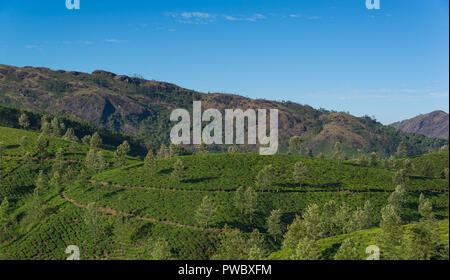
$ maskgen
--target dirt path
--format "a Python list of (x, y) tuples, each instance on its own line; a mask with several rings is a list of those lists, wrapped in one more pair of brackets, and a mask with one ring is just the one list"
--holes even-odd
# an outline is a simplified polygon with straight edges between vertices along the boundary
[[(222, 229), (216, 228), (202, 228), (194, 226), (181, 224), (176, 222), (168, 221), (164, 220), (164, 221), (157, 220), (157, 219), (140, 216), (139, 216), (132, 214), (122, 213), (107, 207), (97, 207), (96, 210), (111, 215), (121, 215), (124, 217), (133, 218), (150, 222), (157, 223), (157, 222), (166, 224), (174, 226), (192, 229), (201, 231), (220, 232), (222, 231)], [(86, 209), (88, 206), (79, 203), (70, 198), (66, 195), (64, 190), (62, 190), (60, 194), (63, 199), (77, 207)]]
[[(111, 186), (116, 188), (131, 189), (157, 190), (166, 191), (194, 192), (215, 192), (219, 193), (224, 192), (236, 192), (236, 189), (219, 190), (215, 189), (197, 189), (199, 190), (191, 189), (181, 189), (173, 188), (141, 186), (123, 185), (90, 179), (89, 182), (92, 183), (97, 183), (103, 186)], [(322, 192), (326, 192), (349, 193), (351, 194), (356, 193), (372, 193), (381, 192), (390, 193), (394, 192), (393, 190), (373, 189), (359, 190), (339, 189), (335, 189), (329, 190), (323, 189), (321, 190), (266, 190), (255, 190), (255, 192), (264, 193), (299, 193)], [(435, 193), (445, 193), (449, 191), (445, 190), (441, 190), (429, 189), (431, 190), (420, 191), (416, 191), (420, 193), (424, 192)]]

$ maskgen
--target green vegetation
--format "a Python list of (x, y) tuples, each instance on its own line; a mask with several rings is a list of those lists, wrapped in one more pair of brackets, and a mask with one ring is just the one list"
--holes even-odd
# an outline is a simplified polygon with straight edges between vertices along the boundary
[[(42, 132), (0, 127), (0, 155), (2, 162), (0, 173), (0, 259), (64, 259), (68, 257), (64, 250), (71, 244), (80, 247), (81, 259), (366, 259), (366, 246), (374, 245), (380, 246), (382, 259), (448, 259), (448, 150), (409, 158), (390, 159), (388, 166), (373, 153), (366, 160), (345, 160), (339, 155), (341, 150), (336, 144), (336, 159), (317, 158), (295, 154), (267, 156), (232, 152), (223, 154), (199, 152), (194, 155), (184, 155), (179, 146), (161, 147), (157, 157), (151, 149), (143, 161), (127, 155), (132, 148), (125, 140), (110, 148), (101, 144), (108, 141), (98, 134), (79, 140), (71, 128), (49, 119), (49, 131)], [(420, 243), (420, 252), (413, 249)]]

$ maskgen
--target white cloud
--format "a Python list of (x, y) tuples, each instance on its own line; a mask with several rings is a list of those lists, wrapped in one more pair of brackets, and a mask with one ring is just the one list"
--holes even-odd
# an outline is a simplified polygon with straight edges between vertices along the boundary
[(183, 12), (179, 14), (175, 13), (168, 14), (173, 18), (174, 18), (177, 22), (185, 24), (205, 24), (214, 22), (217, 16), (209, 13), (197, 12)]
[(223, 16), (226, 20), (233, 21), (246, 21), (253, 22), (257, 20), (262, 20), (267, 18), (266, 16), (256, 13), (258, 14), (254, 14), (251, 16), (237, 16), (223, 15)]

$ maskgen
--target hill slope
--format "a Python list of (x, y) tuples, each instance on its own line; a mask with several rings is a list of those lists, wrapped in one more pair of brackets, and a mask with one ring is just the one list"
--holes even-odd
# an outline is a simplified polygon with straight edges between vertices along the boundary
[(449, 116), (446, 112), (440, 111), (435, 111), (430, 113), (399, 122), (394, 123), (389, 126), (391, 126), (406, 132), (413, 133), (421, 134), (426, 136), (431, 137), (442, 139), (449, 139)]
[[(279, 131), (281, 151), (286, 151), (291, 136), (302, 136), (305, 140), (305, 148), (311, 148), (315, 154), (321, 153), (330, 154), (335, 141), (343, 142), (345, 152), (349, 155), (355, 154), (357, 150), (376, 151), (382, 155), (393, 154), (401, 141), (406, 142), (411, 156), (435, 150), (448, 141), (431, 139), (421, 136), (404, 133), (393, 128), (384, 126), (368, 117), (358, 118), (348, 114), (315, 109), (311, 107), (290, 102), (278, 102), (256, 99), (251, 99), (235, 95), (215, 93), (205, 94), (182, 88), (172, 84), (119, 75), (103, 71), (95, 71), (91, 74), (69, 71), (53, 71), (47, 68), (19, 67), (0, 65), (0, 105), (26, 109), (39, 112), (56, 113), (75, 119), (87, 121), (98, 127), (103, 126), (110, 130), (130, 135), (150, 136), (155, 144), (168, 143), (170, 129), (173, 124), (169, 120), (170, 112), (177, 107), (192, 110), (192, 101), (202, 101), (203, 109), (216, 108), (222, 112), (226, 109), (262, 108), (279, 110)], [(254, 150), (254, 147), (242, 147), (242, 151)]]

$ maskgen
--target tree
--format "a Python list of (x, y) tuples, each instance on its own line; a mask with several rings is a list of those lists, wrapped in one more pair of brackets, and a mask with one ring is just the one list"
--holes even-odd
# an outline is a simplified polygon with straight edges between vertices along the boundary
[(300, 136), (293, 136), (295, 137), (291, 137), (289, 143), (289, 152), (292, 153), (300, 153), (302, 148), (303, 140)]
[(2, 142), (0, 142), (0, 169), (3, 169), (3, 158), (5, 154), (6, 148), (5, 144)]
[(368, 165), (368, 161), (367, 156), (362, 152), (363, 151), (359, 149), (358, 152), (358, 164), (361, 166), (366, 166)]
[(306, 237), (305, 231), (304, 222), (297, 214), (294, 220), (287, 228), (287, 232), (285, 233), (283, 242), (282, 247), (283, 250), (295, 250), (297, 245), (301, 239)]
[(160, 147), (160, 149), (158, 153), (158, 158), (162, 159), (170, 157), (169, 156), (169, 151), (165, 144), (162, 144)]
[(200, 145), (199, 144), (197, 153), (200, 154), (206, 154), (208, 153), (208, 149), (205, 143), (202, 141)]
[(0, 205), (0, 226), (6, 226), (6, 225), (9, 221), (9, 211), (10, 207), (9, 202), (6, 196), (5, 196), (1, 204)]
[(20, 145), (22, 150), (24, 154), (26, 153), (28, 149), (29, 139), (27, 136), (22, 136), (20, 139)]
[(151, 246), (150, 250), (149, 259), (152, 260), (171, 260), (172, 258), (171, 249), (169, 244), (166, 240), (162, 238), (157, 238), (159, 239), (155, 240)]
[(172, 173), (172, 179), (177, 183), (183, 182), (182, 181), (184, 177), (184, 167), (183, 163), (181, 159), (177, 159), (177, 160), (174, 165)]
[(294, 182), (296, 182), (301, 187), (303, 182), (305, 178), (305, 176), (308, 170), (307, 166), (302, 162), (296, 162), (294, 166), (293, 177)]
[(78, 138), (75, 134), (73, 128), (68, 128), (66, 132), (63, 137), (63, 139), (64, 139), (71, 142), (78, 142), (79, 139)]
[(130, 147), (127, 141), (125, 141), (120, 145), (119, 145), (114, 153), (114, 157), (115, 163), (116, 166), (121, 167), (125, 165), (126, 161), (126, 156), (130, 149)]
[(43, 121), (41, 124), (41, 129), (40, 129), (42, 134), (46, 135), (50, 135), (52, 130), (51, 125), (48, 121)]
[(266, 254), (266, 251), (264, 247), (264, 236), (260, 233), (258, 229), (254, 229), (250, 235), (250, 236), (247, 242), (246, 253), (247, 251), (247, 259), (250, 260), (262, 260)]
[(131, 240), (133, 235), (137, 232), (137, 227), (132, 223), (130, 219), (121, 215), (116, 215), (114, 219), (114, 224), (113, 233), (116, 240), (122, 243), (126, 243), (130, 241)]
[(57, 172), (62, 173), (64, 170), (65, 165), (64, 156), (64, 150), (61, 148), (59, 148), (55, 154), (55, 161), (52, 167), (52, 172)]
[(306, 209), (304, 214), (303, 215), (303, 225), (305, 232), (306, 238), (316, 240), (321, 238), (324, 236), (323, 227), (323, 223), (319, 207), (317, 204), (310, 204)]
[(399, 216), (401, 216), (403, 212), (403, 206), (406, 200), (406, 196), (407, 194), (404, 186), (402, 185), (398, 185), (395, 190), (388, 198), (388, 202), (396, 212)]
[(257, 209), (258, 199), (257, 193), (250, 187), (248, 187), (245, 192), (244, 194), (245, 200), (245, 205), (244, 212), (249, 216), (250, 222), (251, 224), (253, 216)]
[(350, 238), (349, 238), (347, 239), (346, 239), (342, 242), (340, 247), (334, 257), (334, 260), (361, 260), (361, 257), (358, 251), (360, 248), (360, 244), (354, 240)]
[(320, 260), (321, 258), (320, 248), (316, 240), (307, 238), (302, 238), (298, 243), (295, 252), (291, 257), (292, 260)]
[(433, 167), (431, 161), (427, 160), (424, 164), (421, 171), (422, 171), (422, 175), (426, 177), (433, 177)]
[(35, 189), (35, 193), (40, 196), (41, 196), (49, 189), (48, 180), (46, 176), (42, 170), (40, 171), (35, 183), (36, 188)]
[(62, 136), (63, 132), (65, 131), (65, 127), (64, 123), (59, 120), (58, 117), (54, 117), (52, 120), (50, 125), (51, 125), (52, 134), (55, 136), (59, 137)]
[(439, 151), (442, 152), (448, 152), (449, 150), (449, 146), (447, 145), (442, 145), (444, 146), (440, 147)]
[(181, 155), (180, 145), (176, 145), (172, 143), (170, 143), (169, 148), (169, 156), (171, 157), (175, 157)]
[(376, 152), (372, 152), (370, 155), (369, 165), (375, 167), (378, 165), (378, 157)]
[(267, 165), (257, 174), (256, 179), (256, 185), (259, 189), (263, 191), (272, 185), (273, 182), (275, 177), (275, 173), (274, 169), (271, 165)]
[(340, 162), (344, 159), (343, 154), (343, 150), (342, 145), (339, 141), (335, 143), (333, 150), (333, 156), (332, 158)]
[(81, 142), (86, 145), (90, 145), (91, 137), (90, 135), (84, 135), (86, 136), (82, 137)]
[(412, 175), (415, 170), (415, 166), (414, 165), (410, 159), (405, 159), (403, 162), (403, 168), (405, 172), (406, 175)]
[(442, 175), (443, 175), (442, 177), (447, 180), (448, 183), (449, 179), (449, 168), (445, 168)]
[(278, 238), (282, 236), (283, 232), (283, 225), (281, 219), (282, 214), (280, 210), (272, 210), (270, 215), (267, 220), (267, 225), (268, 233), (274, 238), (275, 242), (276, 242)]
[(228, 149), (228, 153), (230, 154), (234, 154), (237, 153), (237, 149), (238, 150), (236, 146), (234, 144), (232, 147), (231, 145)]
[(92, 149), (96, 149), (100, 147), (102, 144), (102, 139), (98, 133), (96, 131), (91, 137), (90, 141), (90, 145)]
[(89, 203), (86, 209), (84, 217), (84, 221), (87, 229), (87, 233), (90, 235), (91, 239), (95, 245), (96, 245), (100, 238), (101, 230), (99, 223), (100, 218), (97, 212), (93, 203)]
[(152, 150), (149, 150), (144, 160), (144, 166), (147, 172), (152, 175), (154, 174), (157, 168), (157, 160)]
[(406, 235), (404, 247), (405, 247), (405, 259), (412, 260), (429, 260), (434, 258), (439, 255), (439, 248), (441, 245), (439, 227), (435, 218), (431, 202), (421, 194), (419, 198), (419, 212), (422, 217), (418, 223), (414, 223), (408, 229)]
[(392, 205), (388, 204), (382, 210), (382, 219), (380, 225), (380, 231), (376, 239), (377, 239), (384, 257), (388, 259), (396, 260), (401, 259), (401, 251), (400, 253), (402, 243), (403, 231), (401, 218)]
[(61, 179), (61, 177), (59, 171), (55, 171), (53, 174), (53, 175), (50, 181), (50, 185), (51, 187), (56, 189), (56, 188), (60, 187)]
[(46, 155), (49, 144), (49, 141), (47, 137), (44, 133), (41, 133), (37, 139), (36, 146), (36, 152), (37, 154), (42, 156)]
[(245, 260), (249, 258), (246, 251), (247, 246), (246, 241), (242, 233), (239, 229), (230, 229), (226, 224), (224, 228), (220, 234), (217, 249), (215, 253), (212, 258), (214, 260)]
[(25, 129), (26, 129), (30, 126), (30, 122), (27, 114), (26, 113), (22, 113), (19, 117), (18, 121), (20, 126)]
[(217, 209), (213, 201), (207, 196), (205, 196), (202, 201), (201, 205), (200, 206), (197, 210), (195, 214), (196, 222), (197, 220), (198, 224), (207, 228), (210, 223), (214, 221), (216, 215)]
[(407, 173), (404, 169), (399, 169), (395, 174), (393, 178), (393, 183), (397, 185), (401, 185), (406, 186), (409, 180)]
[(234, 199), (235, 206), (239, 211), (242, 215), (244, 213), (246, 201), (245, 192), (245, 188), (241, 186), (236, 190), (235, 194)]
[(402, 141), (399, 145), (397, 149), (397, 150), (396, 154), (395, 154), (397, 158), (402, 159), (407, 157), (408, 155), (407, 148), (405, 142)]
[(85, 167), (90, 171), (97, 173), (103, 170), (105, 166), (105, 162), (101, 151), (97, 151), (93, 149), (90, 149), (87, 154), (86, 156), (85, 163)]

